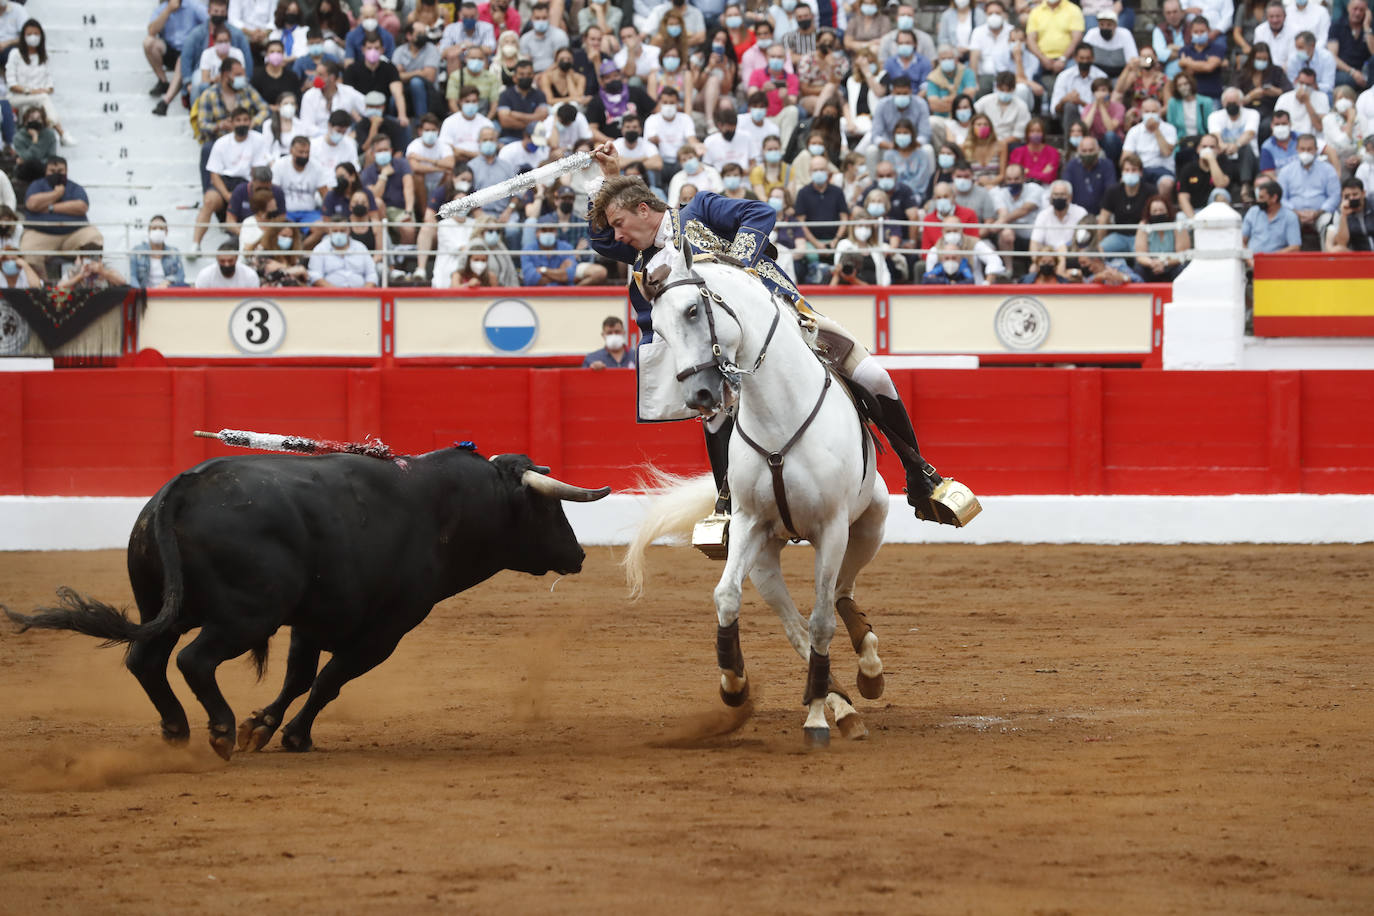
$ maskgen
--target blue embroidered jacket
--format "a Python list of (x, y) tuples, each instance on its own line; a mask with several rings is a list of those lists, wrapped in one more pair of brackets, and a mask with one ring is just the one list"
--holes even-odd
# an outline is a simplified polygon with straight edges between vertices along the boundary
[[(770, 205), (759, 201), (728, 198), (711, 192), (698, 192), (683, 208), (668, 208), (667, 216), (672, 222), (672, 244), (679, 245), (684, 238), (694, 253), (722, 253), (738, 260), (754, 270), (769, 289), (783, 294), (797, 303), (802, 303), (802, 296), (790, 279), (766, 253), (769, 246), (768, 236), (776, 221), (776, 214)], [(614, 239), (614, 230), (608, 226), (600, 230), (592, 228), (589, 234), (592, 248), (605, 257), (632, 265), (629, 295), (644, 342), (652, 340), (651, 304), (644, 295), (642, 281), (645, 263), (652, 256)]]

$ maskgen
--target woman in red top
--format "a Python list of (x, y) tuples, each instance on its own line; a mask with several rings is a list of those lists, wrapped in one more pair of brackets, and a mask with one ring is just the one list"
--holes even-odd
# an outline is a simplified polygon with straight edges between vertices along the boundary
[(1044, 143), (1046, 129), (1044, 120), (1036, 116), (1029, 121), (1026, 133), (1027, 142), (1013, 151), (1010, 156), (1009, 163), (1022, 165), (1027, 180), (1037, 182), (1046, 187), (1058, 177), (1062, 158), (1058, 149)]

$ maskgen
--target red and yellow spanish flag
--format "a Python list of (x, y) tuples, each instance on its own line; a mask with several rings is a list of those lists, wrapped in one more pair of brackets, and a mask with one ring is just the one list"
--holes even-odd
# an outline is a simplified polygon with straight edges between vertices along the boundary
[(1337, 337), (1374, 336), (1374, 256), (1368, 253), (1293, 252), (1278, 254), (1257, 254), (1254, 259), (1254, 333), (1258, 336), (1281, 337)]

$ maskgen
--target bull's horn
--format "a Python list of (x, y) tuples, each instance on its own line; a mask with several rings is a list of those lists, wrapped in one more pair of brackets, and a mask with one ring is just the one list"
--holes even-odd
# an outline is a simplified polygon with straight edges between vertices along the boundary
[(598, 500), (608, 495), (611, 491), (611, 487), (603, 487), (595, 490), (578, 487), (532, 470), (526, 470), (522, 476), (522, 484), (543, 494), (565, 501), (590, 502)]

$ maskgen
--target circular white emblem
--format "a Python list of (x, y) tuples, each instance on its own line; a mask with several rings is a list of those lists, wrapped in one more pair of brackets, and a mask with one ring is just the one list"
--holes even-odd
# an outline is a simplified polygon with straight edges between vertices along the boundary
[(538, 335), (539, 325), (537, 314), (527, 302), (517, 299), (502, 299), (494, 302), (485, 313), (483, 319), (483, 332), (490, 346), (501, 353), (514, 354), (525, 352), (533, 345)]
[(994, 320), (994, 330), (999, 341), (1009, 349), (1024, 351), (1036, 350), (1043, 345), (1050, 331), (1050, 316), (1046, 307), (1036, 298), (1022, 295), (1007, 298), (997, 310)]
[(284, 340), (286, 329), (285, 317), (276, 302), (264, 299), (251, 299), (241, 302), (234, 310), (229, 321), (229, 332), (235, 347), (245, 354), (256, 355), (268, 354), (276, 350)]
[(0, 299), (0, 356), (12, 356), (21, 352), (27, 344), (30, 336), (30, 328), (26, 321), (7, 303)]

